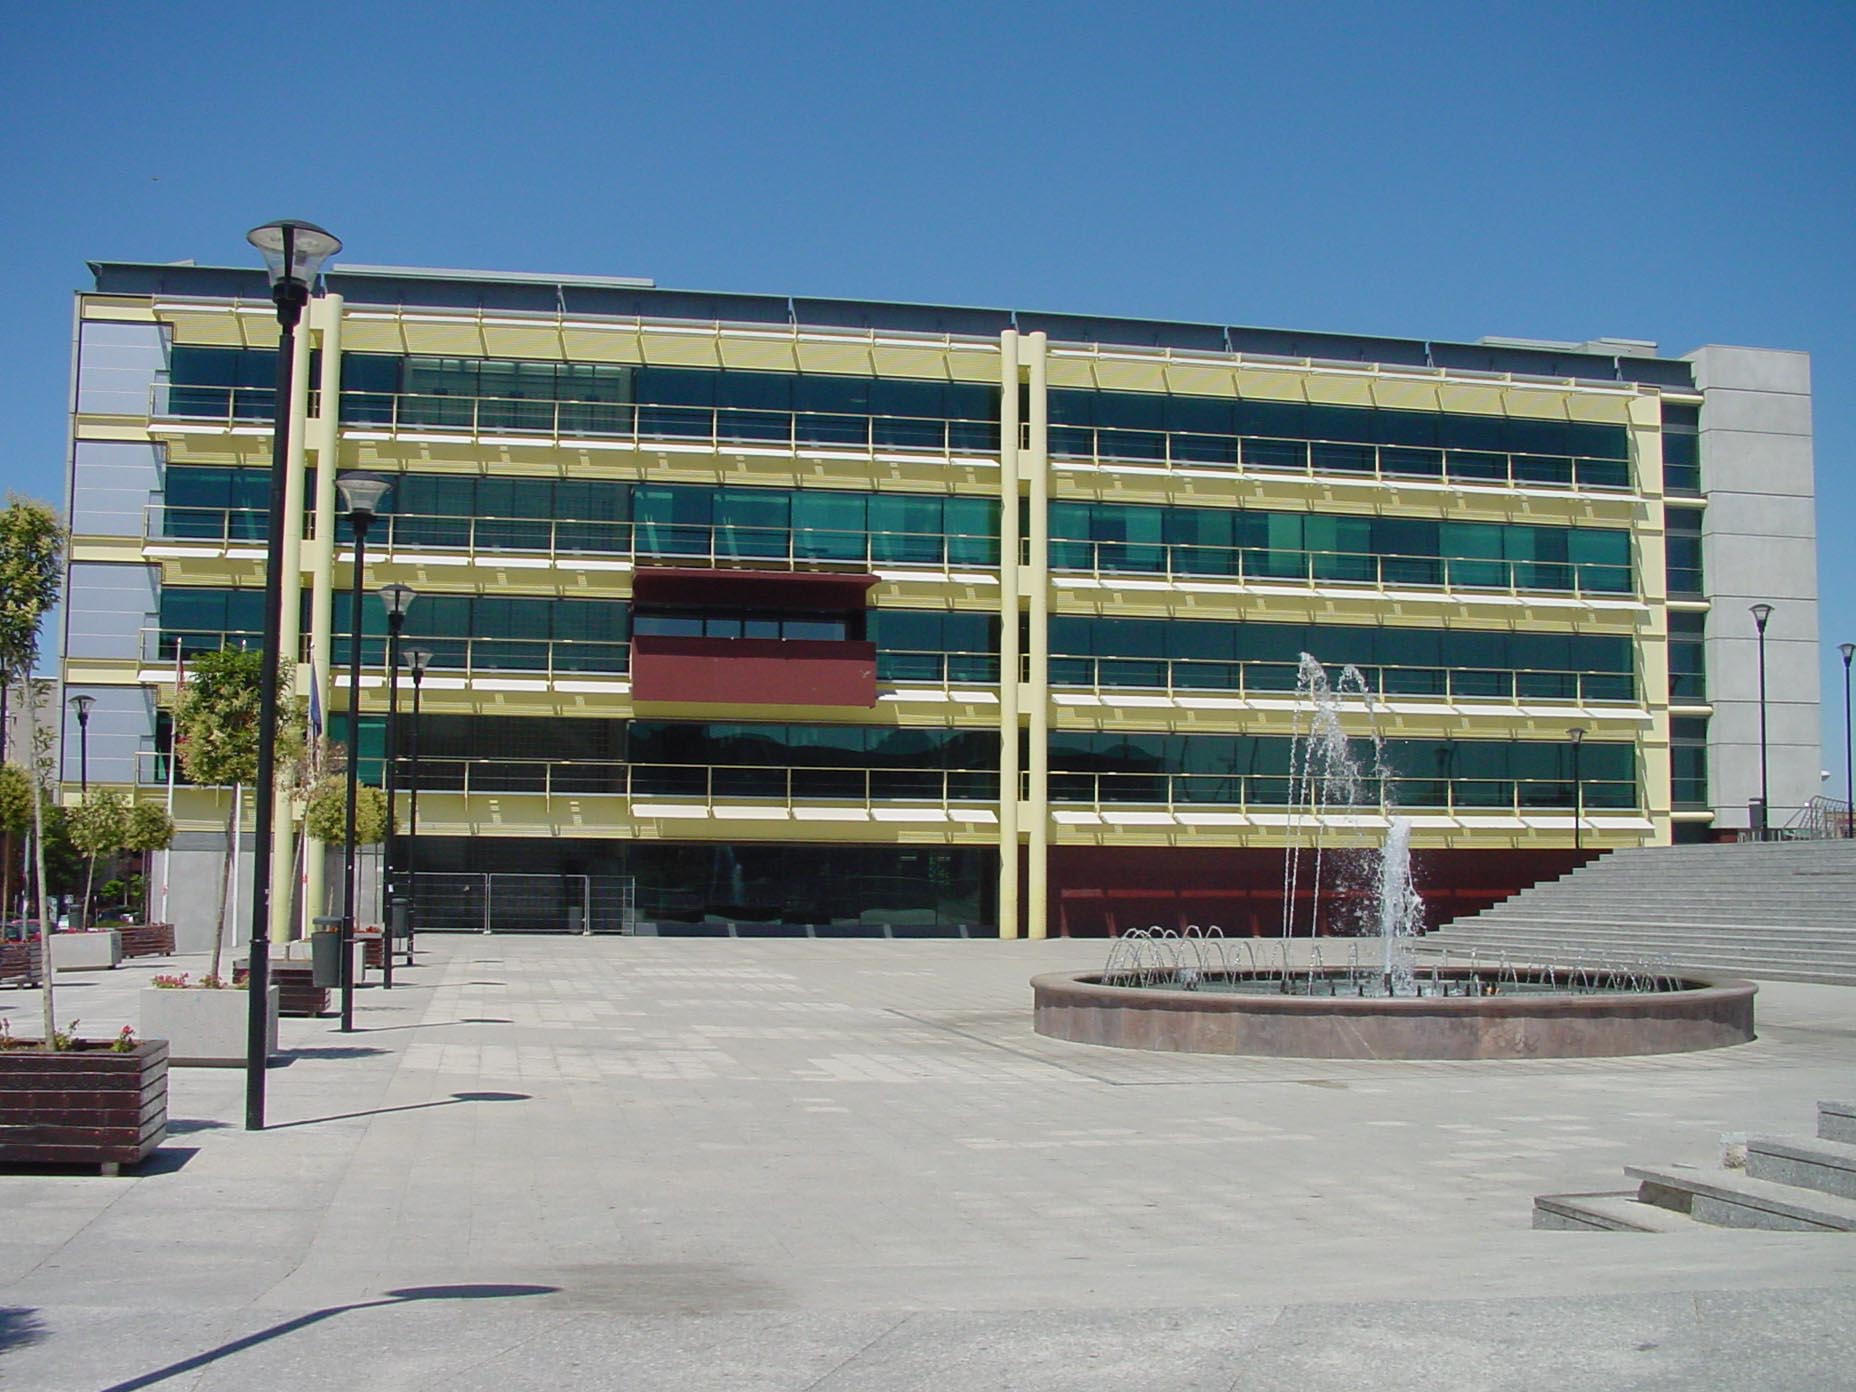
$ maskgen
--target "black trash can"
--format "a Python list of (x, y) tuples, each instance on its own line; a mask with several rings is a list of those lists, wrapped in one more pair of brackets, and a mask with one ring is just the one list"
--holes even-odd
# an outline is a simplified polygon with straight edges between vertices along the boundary
[(340, 918), (316, 918), (314, 922), (315, 930), (311, 935), (312, 965), (312, 982), (318, 988), (339, 988), (341, 984), (341, 949)]

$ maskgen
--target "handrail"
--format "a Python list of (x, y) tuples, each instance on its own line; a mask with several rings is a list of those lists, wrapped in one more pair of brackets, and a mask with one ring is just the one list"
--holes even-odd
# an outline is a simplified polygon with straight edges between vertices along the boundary
[[(1458, 668), (1380, 664), (1355, 667), (1366, 681), (1373, 700), (1380, 702), (1428, 698), (1452, 701), (1575, 701), (1583, 703), (1627, 703), (1637, 700), (1634, 674), (1526, 668)], [(1105, 693), (1121, 690), (1161, 691), (1171, 696), (1217, 693), (1243, 698), (1295, 696), (1299, 671), (1296, 663), (1249, 659), (1211, 659), (1053, 654), (1050, 663), (1050, 685)]]
[(1221, 578), (1241, 581), (1321, 585), (1356, 585), (1366, 588), (1411, 587), (1520, 593), (1543, 591), (1598, 596), (1633, 595), (1631, 566), (1589, 561), (1537, 561), (1175, 543), (1052, 538), (1051, 569), (1094, 576), (1151, 575), (1175, 579)]

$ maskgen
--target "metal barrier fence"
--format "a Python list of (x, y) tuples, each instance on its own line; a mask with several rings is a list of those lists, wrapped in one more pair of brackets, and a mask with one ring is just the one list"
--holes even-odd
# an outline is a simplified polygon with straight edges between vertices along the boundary
[(629, 934), (637, 930), (636, 883), (632, 877), (570, 874), (422, 872), (412, 875), (417, 932), (550, 933)]

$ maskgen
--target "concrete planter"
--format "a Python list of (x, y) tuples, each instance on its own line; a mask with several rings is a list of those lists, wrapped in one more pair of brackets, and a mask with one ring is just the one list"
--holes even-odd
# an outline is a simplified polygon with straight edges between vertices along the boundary
[[(167, 1040), (172, 1064), (176, 1066), (243, 1067), (247, 1061), (249, 994), (245, 990), (185, 988), (171, 989), (150, 987), (140, 992), (139, 1033), (145, 1038)], [(270, 988), (266, 1059), (277, 1051), (279, 989), (275, 984)]]
[(106, 1175), (145, 1159), (165, 1138), (167, 1091), (168, 1047), (164, 1040), (145, 1040), (132, 1051), (117, 1054), (99, 1040), (74, 1050), (49, 1054), (33, 1048), (0, 1049), (0, 1164), (96, 1164)]
[(122, 959), (121, 934), (112, 929), (81, 932), (53, 933), (50, 937), (52, 967), (57, 971), (114, 969)]

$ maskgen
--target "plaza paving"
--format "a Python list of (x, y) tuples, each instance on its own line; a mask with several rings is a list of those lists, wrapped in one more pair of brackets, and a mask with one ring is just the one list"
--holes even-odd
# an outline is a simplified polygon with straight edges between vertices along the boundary
[[(1535, 1193), (1623, 1187), (1622, 1164), (1715, 1158), (1724, 1132), (1808, 1133), (1816, 1099), (1855, 1092), (1856, 990), (1778, 983), (1762, 988), (1757, 1042), (1716, 1053), (1629, 1060), (1482, 1063), (1306, 1062), (1131, 1054), (1039, 1039), (1028, 1024), (1031, 974), (1100, 965), (1104, 943), (700, 941), (430, 936), (394, 991), (360, 991), (353, 1035), (326, 1021), (284, 1020), (266, 1133), (244, 1132), (241, 1073), (192, 1069), (172, 1073), (169, 1145), (135, 1178), (0, 1173), (0, 1389), (259, 1388), (429, 1389), (1354, 1388), (1832, 1388), (1856, 1385), (1856, 1237), (1708, 1230), (1660, 1236), (1532, 1232)], [(133, 1019), (136, 989), (170, 961), (64, 978), (59, 1015), (102, 1035)], [(37, 993), (0, 990), (0, 1011), (20, 1033), (36, 1029)]]

